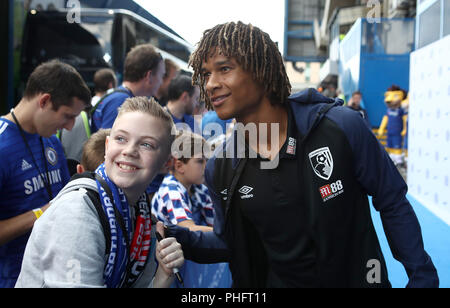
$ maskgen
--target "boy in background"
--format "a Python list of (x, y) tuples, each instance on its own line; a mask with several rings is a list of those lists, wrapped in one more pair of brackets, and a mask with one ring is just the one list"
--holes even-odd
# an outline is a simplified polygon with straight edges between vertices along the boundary
[(203, 155), (202, 150), (205, 142), (204, 138), (199, 135), (185, 131), (180, 131), (175, 140), (175, 144), (179, 144), (177, 151), (172, 155), (179, 157), (173, 159), (172, 172), (166, 175), (159, 189), (155, 194), (152, 200), (152, 214), (162, 221), (166, 224), (176, 224), (180, 226), (188, 228), (192, 231), (212, 231), (213, 219), (214, 215), (211, 198), (209, 197), (207, 189), (204, 183), (204, 171), (206, 164), (206, 160)]
[[(105, 141), (105, 162), (96, 168), (95, 178), (80, 178), (72, 181), (52, 200), (50, 208), (35, 224), (26, 248), (21, 270), (16, 287), (107, 287), (111, 288), (126, 287), (169, 287), (174, 279), (173, 268), (181, 267), (184, 262), (183, 253), (174, 238), (165, 238), (158, 242), (151, 235), (150, 203), (144, 191), (157, 172), (170, 156), (170, 151), (173, 138), (171, 134), (173, 123), (171, 118), (154, 99), (135, 97), (127, 100), (119, 109), (110, 134)], [(105, 237), (99, 212), (88, 194), (88, 189), (98, 192), (100, 205), (110, 223), (110, 238)], [(155, 228), (157, 232), (163, 232), (163, 227), (160, 222)], [(73, 266), (73, 272), (68, 271), (68, 265)]]
[(94, 172), (98, 166), (104, 162), (105, 156), (105, 144), (106, 138), (110, 135), (111, 129), (101, 129), (93, 134), (85, 144), (84, 143), (81, 159), (81, 163), (77, 165), (77, 173), (82, 173), (86, 171), (90, 171)]
[[(203, 183), (206, 160), (203, 154), (205, 139), (199, 135), (188, 131), (179, 131), (172, 148), (173, 161), (172, 162), (172, 172), (166, 175), (159, 189), (155, 194), (152, 200), (152, 214), (166, 225), (172, 224), (187, 228), (191, 231), (211, 232), (214, 220), (213, 206), (207, 188)], [(231, 275), (227, 263), (209, 264), (200, 264), (186, 260), (185, 266), (179, 270), (184, 278), (184, 286), (189, 288), (222, 287), (231, 287)], [(173, 287), (179, 287), (178, 281), (174, 283)]]

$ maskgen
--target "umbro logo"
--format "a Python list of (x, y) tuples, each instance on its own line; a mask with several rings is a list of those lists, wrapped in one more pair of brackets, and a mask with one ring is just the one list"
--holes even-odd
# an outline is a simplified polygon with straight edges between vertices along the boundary
[(221, 191), (222, 196), (223, 194), (222, 198), (225, 202), (227, 199), (227, 192), (228, 194), (227, 189), (223, 189), (225, 190)]
[(24, 159), (22, 159), (22, 162), (21, 167), (22, 171), (25, 171), (33, 167), (32, 166), (30, 163), (29, 163)]
[(253, 189), (252, 187), (244, 185), (238, 191), (240, 194), (241, 192), (241, 199), (244, 199), (253, 198), (253, 194), (250, 194), (250, 193)]
[[(254, 189), (252, 187), (245, 185), (238, 190), (238, 191), (241, 195), (241, 199), (244, 199), (253, 198), (254, 195), (249, 193)], [(220, 192), (223, 200), (227, 200), (228, 189), (224, 189), (224, 190)]]

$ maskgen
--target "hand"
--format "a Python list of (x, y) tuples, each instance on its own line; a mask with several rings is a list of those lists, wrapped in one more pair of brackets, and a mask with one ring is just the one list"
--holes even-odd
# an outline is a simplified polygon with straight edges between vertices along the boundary
[[(184, 263), (184, 257), (181, 245), (177, 242), (175, 238), (171, 237), (169, 238), (165, 238), (157, 243), (156, 250), (156, 257), (159, 264), (164, 272), (167, 276), (171, 276), (173, 273), (173, 268), (180, 268)], [(162, 222), (158, 222), (156, 226), (156, 232), (159, 232), (164, 237), (164, 226)]]

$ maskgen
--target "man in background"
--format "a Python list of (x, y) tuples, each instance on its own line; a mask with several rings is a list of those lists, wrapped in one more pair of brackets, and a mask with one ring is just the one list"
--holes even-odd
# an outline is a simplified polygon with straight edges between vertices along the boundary
[(368, 116), (367, 111), (363, 108), (361, 106), (362, 97), (362, 93), (360, 91), (356, 91), (352, 93), (352, 96), (348, 103), (348, 107), (360, 113), (361, 117), (364, 119), (370, 129), (371, 125)]
[(165, 72), (165, 67), (163, 59), (160, 53), (150, 44), (144, 44), (133, 47), (126, 57), (124, 67), (124, 79), (123, 84), (116, 89), (99, 103), (92, 116), (92, 134), (101, 128), (111, 128), (117, 115), (118, 109), (127, 98), (137, 96), (151, 97), (156, 95), (158, 90), (162, 83)]
[(53, 199), (69, 180), (69, 174), (67, 164), (61, 144), (54, 134), (59, 129), (65, 129), (69, 130), (74, 126), (75, 119), (85, 107), (90, 105), (91, 97), (90, 91), (80, 75), (72, 66), (56, 61), (50, 61), (40, 65), (33, 71), (28, 80), (23, 97), (15, 108), (5, 116), (0, 119), (0, 150), (2, 154), (0, 164), (0, 287), (14, 287), (20, 271), (24, 250), (34, 223), (49, 206), (49, 201)]
[(169, 59), (165, 59), (164, 61), (165, 65), (165, 69), (166, 71), (161, 85), (156, 96), (157, 100), (160, 104), (161, 106), (165, 106), (167, 104), (168, 98), (168, 90), (170, 83), (178, 74), (180, 70), (179, 66), (176, 63)]
[(91, 103), (93, 108), (101, 98), (110, 90), (116, 88), (117, 84), (117, 80), (113, 70), (108, 68), (104, 68), (97, 71), (94, 75), (94, 88), (95, 94), (92, 98)]

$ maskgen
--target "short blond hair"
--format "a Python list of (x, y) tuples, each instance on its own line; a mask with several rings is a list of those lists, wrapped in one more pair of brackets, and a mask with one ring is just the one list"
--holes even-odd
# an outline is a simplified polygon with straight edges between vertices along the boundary
[(168, 137), (168, 152), (170, 153), (171, 146), (173, 142), (175, 137), (172, 133), (175, 129), (175, 125), (171, 116), (162, 106), (157, 103), (153, 97), (149, 98), (147, 97), (142, 96), (138, 97), (134, 97), (126, 99), (124, 103), (118, 108), (118, 113), (117, 118), (118, 118), (125, 113), (134, 112), (141, 112), (152, 116), (158, 119), (161, 119), (164, 124)]

